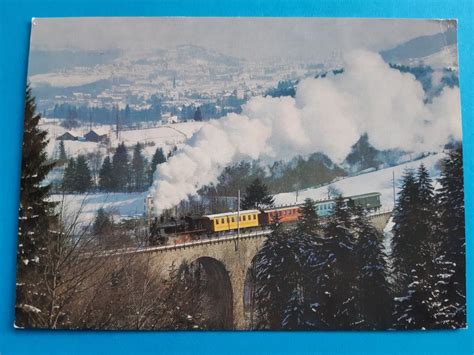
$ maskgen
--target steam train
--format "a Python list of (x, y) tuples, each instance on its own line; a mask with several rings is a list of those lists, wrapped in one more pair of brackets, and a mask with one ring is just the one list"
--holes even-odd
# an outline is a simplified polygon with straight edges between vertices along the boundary
[[(238, 212), (231, 212), (198, 216), (188, 216), (178, 220), (173, 218), (165, 223), (160, 223), (156, 218), (150, 227), (150, 244), (154, 245), (159, 244), (165, 244), (170, 237), (174, 238), (174, 242), (177, 244), (199, 239), (203, 237), (220, 236), (233, 233), (239, 229), (245, 231), (257, 228), (263, 228), (272, 224), (277, 220), (281, 223), (286, 224), (296, 223), (300, 216), (300, 209), (303, 204), (297, 204), (256, 210), (245, 210)], [(367, 210), (372, 211), (379, 209), (381, 206), (380, 198), (381, 194), (377, 192), (363, 194), (345, 197), (345, 203), (351, 201)], [(315, 200), (314, 208), (318, 216), (325, 218), (331, 215), (335, 204), (335, 199)], [(237, 222), (240, 214), (240, 223)]]

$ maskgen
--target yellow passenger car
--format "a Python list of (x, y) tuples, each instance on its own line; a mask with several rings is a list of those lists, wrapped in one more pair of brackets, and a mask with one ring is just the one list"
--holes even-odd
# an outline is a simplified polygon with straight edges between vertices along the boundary
[[(238, 221), (237, 223), (238, 216), (238, 212), (231, 212), (225, 213), (209, 215), (204, 216), (209, 219), (210, 224), (210, 228), (212, 232), (219, 232), (237, 230), (238, 228)], [(240, 212), (240, 229), (243, 229), (253, 227), (257, 227), (259, 224), (258, 220), (259, 210), (246, 210)]]

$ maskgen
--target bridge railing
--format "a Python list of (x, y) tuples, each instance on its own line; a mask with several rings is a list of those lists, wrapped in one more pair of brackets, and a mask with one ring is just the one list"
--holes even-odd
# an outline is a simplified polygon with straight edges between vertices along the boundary
[[(233, 232), (218, 234), (212, 234), (205, 238), (186, 242), (176, 243), (168, 245), (154, 246), (145, 247), (127, 248), (105, 251), (100, 255), (105, 256), (114, 256), (132, 254), (149, 252), (173, 250), (199, 246), (201, 245), (219, 243), (233, 241), (237, 241), (241, 239), (245, 239), (257, 237), (263, 237), (272, 233), (271, 228), (260, 227), (250, 230), (241, 231), (240, 234)], [(369, 218), (373, 218), (393, 212), (394, 209), (386, 208), (367, 215)]]
[(168, 245), (145, 247), (127, 248), (105, 251), (100, 256), (116, 256), (150, 252), (183, 249), (208, 244), (215, 244), (219, 243), (259, 237), (263, 237), (271, 234), (272, 230), (268, 228), (263, 230), (263, 228), (249, 231), (241, 232), (240, 235), (233, 233), (226, 235), (215, 236), (192, 241)]

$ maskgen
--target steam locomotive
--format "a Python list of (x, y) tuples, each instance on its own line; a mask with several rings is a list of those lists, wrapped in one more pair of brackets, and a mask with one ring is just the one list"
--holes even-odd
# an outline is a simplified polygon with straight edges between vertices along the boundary
[[(263, 228), (269, 226), (277, 219), (280, 223), (287, 224), (296, 223), (300, 216), (300, 209), (302, 204), (291, 205), (268, 208), (260, 210), (245, 210), (238, 212), (231, 212), (198, 216), (187, 216), (181, 219), (172, 218), (165, 223), (159, 221), (155, 218), (150, 227), (150, 245), (166, 244), (171, 237), (177, 245), (178, 244), (199, 239), (203, 237), (220, 236), (233, 233), (239, 229), (243, 231), (259, 228)], [(377, 192), (351, 196), (345, 198), (345, 202), (351, 201), (367, 210), (371, 211), (378, 210), (381, 206), (380, 198), (381, 194)], [(327, 217), (331, 215), (335, 205), (335, 199), (316, 200), (314, 206), (317, 215), (321, 217)], [(238, 220), (240, 214), (240, 224)]]

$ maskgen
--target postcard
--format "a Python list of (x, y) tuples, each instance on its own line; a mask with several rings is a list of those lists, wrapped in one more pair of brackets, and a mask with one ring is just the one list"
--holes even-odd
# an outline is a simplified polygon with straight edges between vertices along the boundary
[(33, 18), (32, 23), (25, 108), (17, 257), (16, 328), (128, 330), (382, 330), (458, 329), (466, 327), (465, 230), (461, 119), (456, 20), (298, 18), (111, 18)]

